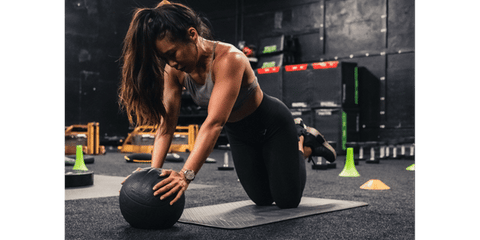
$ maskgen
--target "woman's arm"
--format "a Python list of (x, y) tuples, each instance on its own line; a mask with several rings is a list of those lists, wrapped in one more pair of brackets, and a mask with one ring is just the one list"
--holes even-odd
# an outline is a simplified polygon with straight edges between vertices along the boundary
[(216, 81), (210, 99), (208, 107), (208, 115), (201, 127), (193, 149), (183, 168), (193, 170), (196, 174), (200, 169), (212, 151), (219, 136), (223, 128), (229, 117), (239, 93), (245, 68), (245, 62), (241, 54), (234, 52), (228, 53), (215, 64), (213, 71)]
[(152, 157), (151, 167), (158, 168), (162, 167), (166, 156), (170, 147), (176, 127), (181, 104), (181, 97), (182, 87), (179, 82), (177, 76), (178, 72), (169, 66), (167, 64), (165, 68), (164, 81), (164, 103), (166, 110), (166, 114), (168, 117), (162, 121), (159, 128), (156, 133), (153, 150)]
[(177, 193), (176, 198), (170, 203), (172, 204), (178, 200), (189, 185), (184, 179), (183, 170), (192, 170), (197, 174), (205, 161), (212, 151), (222, 129), (229, 117), (238, 95), (241, 85), (245, 69), (245, 64), (249, 64), (248, 61), (242, 53), (238, 52), (230, 52), (225, 54), (222, 58), (218, 58), (213, 70), (212, 70), (216, 80), (210, 99), (208, 107), (208, 115), (201, 127), (196, 139), (194, 147), (179, 174), (172, 171), (163, 171), (161, 175), (170, 175), (170, 177), (160, 182), (154, 187), (155, 195), (163, 194), (161, 199), (165, 198), (173, 194)]

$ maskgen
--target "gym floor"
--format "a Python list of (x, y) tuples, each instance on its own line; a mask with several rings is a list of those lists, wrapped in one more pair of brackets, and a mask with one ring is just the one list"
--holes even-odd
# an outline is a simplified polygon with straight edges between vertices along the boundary
[[(362, 161), (356, 167), (361, 177), (338, 177), (345, 164), (345, 156), (339, 156), (336, 161), (338, 168), (325, 170), (312, 170), (311, 163), (307, 163), (307, 182), (304, 192), (304, 197), (310, 197), (367, 202), (368, 206), (321, 214), (239, 230), (227, 230), (180, 223), (176, 223), (172, 228), (164, 230), (144, 230), (132, 228), (123, 218), (119, 210), (118, 194), (102, 195), (81, 199), (72, 196), (80, 191), (95, 195), (96, 183), (100, 184), (101, 177), (109, 176), (116, 181), (127, 176), (138, 167), (149, 167), (149, 163), (127, 163), (124, 158), (125, 154), (110, 150), (104, 155), (94, 156), (96, 162), (86, 165), (88, 169), (94, 171), (94, 186), (71, 188), (65, 190), (65, 239), (152, 239), (156, 238), (169, 239), (363, 239), (415, 239), (415, 171), (406, 171), (407, 167), (413, 164), (415, 160), (381, 160), (379, 164), (368, 164)], [(245, 200), (249, 199), (238, 181), (235, 171), (219, 171), (217, 167), (222, 166), (224, 151), (216, 149), (209, 157), (216, 159), (217, 163), (205, 163), (194, 182), (195, 184), (208, 185), (208, 188), (191, 188), (186, 191), (186, 208), (204, 206)], [(388, 190), (364, 190), (359, 187), (371, 179), (379, 179), (391, 188)], [(184, 163), (166, 162), (164, 168), (180, 170)], [(114, 181), (111, 191), (120, 190), (120, 180), (117, 186)], [(188, 153), (180, 153), (181, 157), (187, 158)]]

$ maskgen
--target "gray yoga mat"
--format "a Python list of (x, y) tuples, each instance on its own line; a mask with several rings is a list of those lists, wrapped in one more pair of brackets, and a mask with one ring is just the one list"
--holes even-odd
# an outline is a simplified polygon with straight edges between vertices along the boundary
[(369, 203), (329, 199), (303, 197), (299, 207), (290, 209), (281, 209), (274, 205), (258, 207), (250, 200), (214, 205), (184, 209), (183, 214), (178, 222), (225, 229), (238, 229), (251, 227), (278, 222), (308, 216), (359, 207), (365, 206)]

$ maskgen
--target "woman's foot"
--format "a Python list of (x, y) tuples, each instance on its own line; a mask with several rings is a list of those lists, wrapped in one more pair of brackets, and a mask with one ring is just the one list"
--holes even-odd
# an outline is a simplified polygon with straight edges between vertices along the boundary
[(307, 133), (307, 126), (304, 124), (302, 119), (300, 118), (296, 118), (294, 119), (297, 132), (297, 136), (299, 137), (299, 149), (303, 154), (305, 159), (311, 156), (312, 152), (312, 148), (308, 146), (305, 145), (304, 140), (305, 142), (305, 137)]
[(306, 131), (307, 133), (305, 137), (304, 143), (306, 146), (310, 146), (312, 150), (312, 155), (316, 156), (320, 156), (324, 157), (327, 161), (332, 162), (336, 160), (336, 152), (334, 148), (328, 143), (325, 138), (319, 131), (314, 128), (310, 127), (306, 127)]
[(312, 155), (312, 148), (309, 147), (304, 145), (304, 136), (302, 135), (300, 136), (299, 137), (299, 143), (298, 141), (299, 146), (299, 150), (303, 153), (304, 157), (304, 158), (308, 158), (309, 157)]
[(327, 142), (322, 134), (317, 130), (311, 127), (306, 126), (301, 118), (296, 118), (294, 119), (297, 130), (297, 134), (299, 137), (299, 150), (303, 152), (305, 158), (312, 156), (320, 156), (325, 157), (326, 160), (331, 162), (335, 161), (336, 157), (336, 153), (333, 147)]

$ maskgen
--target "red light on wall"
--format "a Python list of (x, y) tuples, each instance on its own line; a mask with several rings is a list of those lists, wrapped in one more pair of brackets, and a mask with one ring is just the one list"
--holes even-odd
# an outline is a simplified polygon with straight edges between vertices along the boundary
[(288, 72), (297, 71), (302, 71), (307, 69), (308, 64), (300, 64), (298, 65), (289, 65), (285, 66), (285, 70)]
[(339, 62), (337, 61), (329, 61), (325, 62), (313, 63), (312, 66), (314, 69), (322, 69), (335, 68), (337, 67)]
[(262, 74), (275, 73), (279, 72), (280, 68), (281, 67), (276, 66), (278, 67), (261, 68), (257, 69), (258, 70), (258, 74)]

